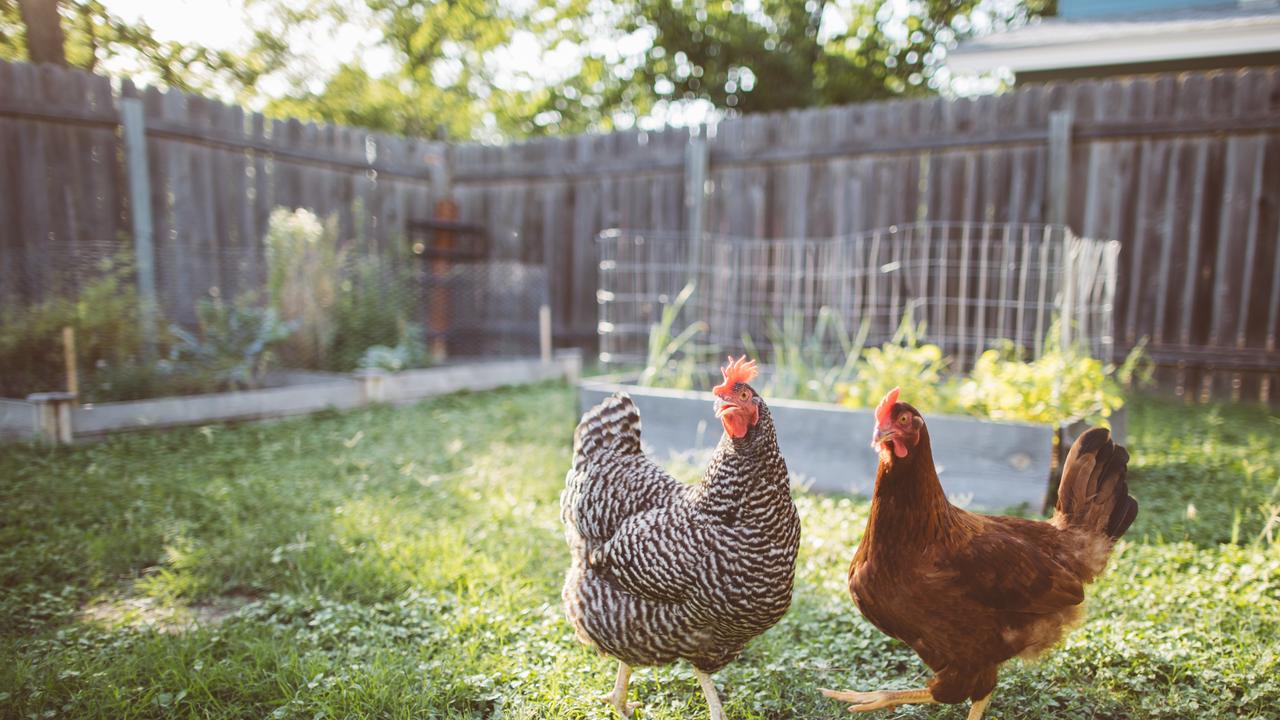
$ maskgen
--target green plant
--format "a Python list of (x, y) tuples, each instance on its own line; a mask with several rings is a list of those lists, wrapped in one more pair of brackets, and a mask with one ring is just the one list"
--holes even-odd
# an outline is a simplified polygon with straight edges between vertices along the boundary
[(229, 304), (218, 298), (202, 300), (197, 307), (199, 329), (196, 334), (174, 325), (170, 330), (176, 340), (171, 356), (173, 364), (182, 371), (209, 378), (215, 387), (236, 390), (256, 387), (274, 360), (273, 348), (288, 338), (295, 328), (295, 323), (282, 321), (273, 307), (256, 307), (253, 295), (246, 295)]
[(393, 347), (382, 345), (375, 345), (367, 348), (357, 364), (358, 369), (380, 369), (392, 372), (413, 368), (425, 367), (430, 364), (420, 330), (415, 327), (407, 327), (399, 343)]
[(336, 215), (323, 221), (309, 210), (276, 208), (271, 214), (265, 240), (267, 264), (269, 269), (267, 285), (271, 304), (283, 319), (296, 325), (296, 331), (285, 346), (280, 348), (280, 354), (290, 364), (298, 367), (329, 368), (329, 352), (337, 334), (334, 311), (339, 292), (340, 273), (347, 251), (339, 245)]
[(856, 366), (854, 377), (847, 383), (837, 388), (837, 398), (839, 403), (856, 408), (874, 407), (894, 386), (908, 389), (912, 404), (923, 412), (949, 413), (958, 411), (954, 398), (954, 383), (947, 375), (950, 362), (938, 345), (919, 342), (925, 331), (925, 323), (914, 324), (909, 308), (904, 315), (892, 339), (879, 347), (864, 350)]
[(680, 291), (672, 302), (663, 305), (659, 322), (651, 326), (645, 367), (637, 383), (643, 386), (653, 386), (658, 384), (679, 389), (693, 388), (699, 375), (700, 350), (695, 341), (698, 335), (707, 331), (707, 324), (700, 320), (690, 323), (673, 335), (675, 324), (685, 305), (695, 292), (695, 284), (691, 282)]
[[(611, 687), (616, 664), (576, 641), (558, 601), (568, 559), (559, 521), (559, 500), (578, 413), (571, 386), (542, 384), (306, 418), (135, 434), (57, 450), (24, 444), (0, 449), (0, 717), (144, 717), (255, 718), (440, 717), (460, 720), (607, 717), (591, 697)], [(1280, 705), (1280, 541), (1268, 542), (1263, 505), (1280, 501), (1280, 415), (1257, 405), (1188, 406), (1181, 401), (1138, 397), (1131, 406), (1129, 485), (1142, 508), (1103, 576), (1089, 587), (1085, 616), (1060, 647), (1034, 663), (1010, 662), (991, 710), (1003, 720), (1050, 718), (1217, 718), (1273, 720)], [(751, 720), (848, 716), (812, 688), (852, 682), (878, 687), (922, 666), (908, 647), (887, 637), (862, 618), (848, 597), (846, 569), (868, 515), (866, 499), (795, 492), (804, 527), (791, 610), (718, 676), (729, 717)], [(644, 720), (707, 720), (707, 711), (687, 664), (637, 672), (635, 693), (650, 710)], [(898, 713), (919, 720), (958, 720), (964, 708), (919, 705)]]
[(1124, 404), (1124, 385), (1132, 381), (1140, 383), (1144, 374), (1144, 354), (1145, 342), (1138, 344), (1118, 369), (1092, 357), (1083, 346), (1061, 347), (1055, 322), (1047, 333), (1043, 353), (1037, 358), (1027, 362), (1024, 350), (1006, 340), (997, 348), (982, 353), (968, 377), (959, 383), (956, 394), (957, 403), (968, 413), (998, 419), (1055, 424), (1067, 424), (1081, 420), (1091, 425), (1106, 424), (1107, 418)]
[(420, 326), (412, 321), (415, 306), (419, 317), (425, 316), (425, 311), (413, 302), (416, 295), (412, 290), (412, 277), (407, 268), (397, 263), (395, 258), (387, 259), (376, 256), (361, 256), (351, 264), (351, 270), (341, 279), (334, 309), (333, 323), (335, 328), (332, 346), (327, 355), (327, 369), (345, 371), (364, 366), (362, 359), (371, 347), (380, 346), (402, 348), (406, 367), (425, 367), (428, 360)]
[[(812, 333), (805, 333), (804, 317), (798, 312), (785, 317), (781, 323), (770, 321), (768, 336), (772, 349), (770, 371), (762, 391), (768, 396), (828, 402), (853, 380), (870, 326), (864, 321), (856, 334), (851, 337), (837, 312), (825, 306), (819, 309)], [(761, 357), (750, 337), (744, 336), (744, 345), (753, 357)]]
[(114, 399), (108, 387), (105, 393), (97, 381), (97, 375), (139, 363), (142, 343), (140, 302), (133, 281), (133, 269), (129, 254), (123, 252), (99, 262), (95, 275), (76, 292), (58, 292), (33, 305), (25, 307), (16, 302), (5, 302), (0, 317), (0, 397), (23, 397), (28, 393), (66, 389), (62, 328), (69, 326), (74, 329), (82, 398), (89, 401)]

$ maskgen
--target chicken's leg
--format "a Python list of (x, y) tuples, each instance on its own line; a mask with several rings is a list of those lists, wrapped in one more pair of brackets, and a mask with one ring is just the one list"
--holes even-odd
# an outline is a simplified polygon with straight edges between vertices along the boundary
[(992, 693), (988, 693), (986, 696), (978, 700), (973, 701), (968, 715), (966, 720), (981, 720), (985, 710), (992, 698)]
[(710, 720), (724, 720), (725, 718), (722, 706), (714, 684), (709, 674), (703, 672), (695, 668), (694, 670), (706, 698), (710, 713)]
[(865, 712), (885, 708), (889, 708), (903, 704), (929, 704), (936, 703), (929, 689), (923, 688), (908, 690), (886, 690), (866, 692), (848, 691), (839, 691), (819, 688), (821, 693), (837, 701), (853, 703), (847, 708), (851, 712)]
[(628, 719), (633, 716), (635, 708), (639, 707), (641, 703), (633, 703), (626, 701), (629, 689), (629, 681), (632, 671), (631, 667), (626, 663), (619, 660), (618, 672), (613, 692), (598, 697), (598, 699), (613, 706), (621, 716)]

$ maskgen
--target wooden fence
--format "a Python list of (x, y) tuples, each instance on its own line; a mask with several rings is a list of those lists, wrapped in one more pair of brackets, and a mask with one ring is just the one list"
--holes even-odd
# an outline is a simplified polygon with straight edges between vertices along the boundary
[[(1280, 365), (1280, 68), (1041, 85), (976, 100), (905, 100), (730, 119), (701, 130), (628, 131), (503, 145), (444, 145), (351, 129), (272, 119), (197, 97), (135, 88), (126, 80), (115, 94), (106, 79), (75, 72), (0, 63), (0, 265), (38, 279), (65, 248), (135, 232), (142, 213), (151, 217), (158, 292), (187, 290), (186, 283), (233, 285), (253, 273), (269, 208), (282, 205), (339, 213), (343, 235), (379, 244), (403, 242), (409, 223), (430, 218), (439, 197), (456, 198), (461, 220), (487, 227), (491, 257), (547, 263), (557, 342), (592, 345), (597, 321), (598, 232), (613, 227), (757, 237), (818, 238), (897, 224), (939, 221), (1065, 223), (1083, 236), (1121, 240), (1115, 345), (1120, 352), (1147, 336), (1163, 382), (1197, 395), (1276, 398)], [(128, 190), (127, 159), (138, 145), (146, 146), (149, 208)], [(133, 98), (140, 98), (142, 123), (120, 125)], [(241, 259), (227, 266), (209, 260), (230, 253)], [(127, 144), (132, 125), (146, 142)]]
[(445, 149), (443, 144), (350, 128), (273, 119), (202, 97), (151, 88), (141, 90), (125, 79), (115, 94), (108, 78), (53, 67), (0, 63), (0, 247), (0, 296), (39, 298), (120, 244), (136, 248), (140, 285), (149, 277), (160, 304), (172, 317), (189, 319), (195, 301), (212, 290), (226, 297), (264, 285), (264, 234), (273, 207), (308, 208), (323, 216), (336, 215), (341, 238), (380, 252), (405, 241), (411, 221), (432, 218), (436, 200), (443, 196)]
[(553, 289), (557, 326), (581, 340), (595, 333), (597, 230), (613, 227), (765, 238), (819, 238), (900, 224), (937, 221), (1065, 223), (1082, 235), (1122, 242), (1115, 312), (1115, 348), (1123, 353), (1145, 336), (1162, 384), (1194, 396), (1278, 398), (1280, 373), (1280, 68), (1037, 85), (998, 96), (955, 101), (932, 97), (723, 120), (702, 138), (683, 130), (637, 131), (544, 140), (500, 147), (462, 146), (453, 149), (453, 180), (463, 217), (487, 225), (513, 252), (544, 253), (558, 279)]

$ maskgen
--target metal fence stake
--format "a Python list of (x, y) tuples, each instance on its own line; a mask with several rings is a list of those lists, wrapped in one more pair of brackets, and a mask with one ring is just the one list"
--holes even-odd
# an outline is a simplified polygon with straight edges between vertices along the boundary
[(135, 269), (140, 307), (140, 321), (145, 359), (153, 359), (156, 352), (156, 315), (157, 305), (150, 180), (146, 146), (144, 105), (140, 98), (121, 98), (120, 103), (121, 121), (123, 126), (124, 154), (128, 182), (135, 257)]
[[(689, 241), (689, 262), (691, 270), (696, 267), (701, 258), (701, 250), (704, 231), (706, 188), (709, 160), (709, 147), (705, 136), (700, 133), (691, 135), (685, 150), (684, 167), (686, 230)], [(693, 281), (696, 277), (691, 273), (689, 281)]]
[(1070, 198), (1070, 182), (1072, 129), (1073, 117), (1071, 111), (1056, 111), (1049, 114), (1049, 126), (1048, 201), (1046, 214), (1048, 225), (1066, 225)]

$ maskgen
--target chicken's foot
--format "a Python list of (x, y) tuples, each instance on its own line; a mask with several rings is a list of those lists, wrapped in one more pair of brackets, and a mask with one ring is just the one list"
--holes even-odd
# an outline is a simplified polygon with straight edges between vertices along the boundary
[(620, 660), (614, 690), (610, 693), (598, 697), (599, 700), (613, 706), (623, 718), (629, 719), (633, 717), (634, 711), (641, 704), (626, 701), (629, 690), (629, 681), (633, 669), (626, 663)]
[(988, 695), (978, 700), (973, 701), (966, 720), (981, 720), (985, 710), (992, 698), (992, 693), (988, 693)]
[(710, 720), (725, 720), (724, 714), (720, 699), (710, 675), (695, 668), (694, 671), (703, 691), (707, 701), (710, 713)]
[(923, 688), (908, 690), (886, 690), (866, 692), (848, 691), (840, 691), (820, 688), (820, 692), (827, 697), (842, 702), (853, 703), (848, 707), (848, 712), (865, 712), (885, 708), (889, 708), (903, 704), (931, 704), (936, 702), (929, 689)]

